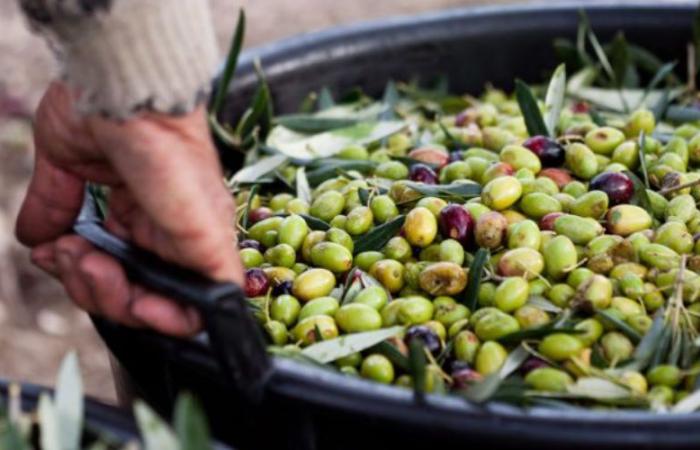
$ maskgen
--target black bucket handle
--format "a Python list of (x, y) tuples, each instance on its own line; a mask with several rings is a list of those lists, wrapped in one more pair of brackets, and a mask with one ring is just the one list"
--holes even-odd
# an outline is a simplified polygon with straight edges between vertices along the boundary
[(222, 371), (230, 380), (230, 385), (236, 395), (255, 405), (261, 403), (267, 383), (271, 375), (271, 366), (260, 329), (254, 321), (247, 307), (244, 292), (237, 284), (216, 282), (195, 272), (165, 261), (154, 254), (138, 247), (115, 236), (105, 229), (97, 211), (95, 199), (90, 191), (86, 189), (83, 206), (79, 217), (74, 226), (74, 232), (119, 261), (125, 269), (129, 279), (147, 288), (174, 299), (182, 304), (196, 308), (203, 317), (210, 343)]

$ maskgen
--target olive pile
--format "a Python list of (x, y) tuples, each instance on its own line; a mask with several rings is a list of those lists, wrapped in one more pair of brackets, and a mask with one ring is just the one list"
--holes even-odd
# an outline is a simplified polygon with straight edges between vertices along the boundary
[[(517, 384), (526, 398), (555, 397), (585, 404), (670, 406), (694, 391), (699, 370), (697, 333), (700, 317), (700, 245), (694, 236), (700, 232), (700, 183), (700, 127), (684, 124), (659, 135), (654, 114), (643, 108), (598, 125), (583, 103), (567, 102), (556, 125), (556, 136), (530, 136), (517, 102), (499, 90), (489, 90), (459, 114), (436, 116), (411, 106), (411, 99), (402, 98), (397, 108), (406, 128), (370, 145), (350, 145), (326, 161), (329, 165), (342, 161), (363, 161), (365, 165), (338, 171), (312, 188), (310, 202), (287, 191), (251, 193), (250, 184), (239, 187), (237, 197), (243, 229), (239, 252), (246, 269), (246, 293), (272, 345), (292, 352), (342, 336), (401, 325), (404, 330), (384, 342), (406, 357), (411, 341), (421, 340), (427, 359), (425, 390), (467, 391), (498, 372), (515, 349), (525, 349), (527, 356), (505, 377)], [(412, 386), (416, 375), (374, 345), (332, 362), (340, 371), (389, 384)], [(584, 392), (576, 383), (582, 379), (604, 380), (619, 391), (617, 397)], [(289, 163), (277, 170), (292, 186), (299, 172)], [(478, 249), (489, 250), (485, 264), (474, 265)]]

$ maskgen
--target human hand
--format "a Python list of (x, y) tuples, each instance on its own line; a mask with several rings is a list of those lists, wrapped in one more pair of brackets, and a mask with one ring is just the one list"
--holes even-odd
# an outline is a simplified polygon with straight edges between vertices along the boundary
[(63, 83), (54, 83), (49, 87), (36, 113), (34, 129), (36, 152), (35, 170), (17, 221), (16, 233), (19, 240), (31, 248), (31, 258), (34, 263), (59, 279), (74, 302), (86, 311), (104, 316), (116, 322), (136, 327), (149, 326), (166, 334), (188, 336), (200, 331), (201, 320), (196, 311), (129, 282), (120, 264), (70, 232), (82, 204), (85, 183), (89, 181), (105, 184), (111, 188), (106, 226), (113, 233), (155, 253), (166, 260), (194, 270), (216, 280), (242, 282), (242, 268), (235, 249), (234, 204), (222, 181), (222, 173), (208, 129), (205, 110), (201, 107), (188, 115), (176, 117), (150, 112), (122, 122), (96, 117), (82, 117), (75, 111), (75, 96)]

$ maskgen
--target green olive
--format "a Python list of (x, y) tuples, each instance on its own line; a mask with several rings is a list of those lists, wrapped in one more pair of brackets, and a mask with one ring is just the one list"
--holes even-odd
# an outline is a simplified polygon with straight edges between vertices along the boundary
[(335, 318), (337, 323), (341, 330), (348, 333), (371, 331), (381, 328), (382, 324), (382, 319), (378, 311), (369, 305), (358, 303), (351, 303), (342, 306), (336, 311)]
[(511, 312), (516, 310), (525, 304), (527, 301), (529, 293), (529, 286), (526, 280), (520, 277), (510, 277), (503, 280), (494, 293), (494, 303), (496, 307), (505, 312)]
[(345, 246), (331, 242), (322, 242), (315, 245), (311, 250), (311, 261), (314, 266), (321, 267), (336, 273), (342, 273), (351, 269), (353, 260), (352, 254)]
[(403, 325), (410, 325), (421, 324), (427, 322), (432, 318), (434, 309), (432, 302), (422, 297), (415, 296), (404, 299), (404, 300), (398, 310), (398, 318)]
[(476, 357), (480, 344), (478, 337), (472, 332), (468, 330), (463, 330), (456, 334), (454, 337), (453, 343), (455, 355), (457, 359), (472, 364)]
[(391, 293), (399, 292), (404, 287), (404, 266), (400, 262), (389, 259), (384, 259), (374, 262), (370, 269), (370, 274), (375, 278)]
[(318, 315), (316, 316), (309, 317), (297, 324), (293, 330), (293, 332), (295, 339), (305, 345), (313, 344), (317, 339), (316, 333), (320, 332), (321, 337), (325, 340), (334, 338), (338, 336), (338, 330), (335, 322), (332, 317), (325, 315)]
[(538, 251), (530, 248), (516, 248), (505, 252), (498, 263), (499, 272), (504, 276), (523, 276), (527, 279), (530, 280), (540, 275), (544, 268), (544, 258)]
[(477, 245), (481, 247), (493, 249), (500, 247), (505, 237), (508, 226), (508, 222), (504, 216), (498, 212), (493, 211), (482, 214), (476, 221), (475, 225), (474, 234)]
[(568, 386), (573, 384), (573, 379), (564, 371), (548, 367), (542, 367), (533, 370), (527, 374), (524, 382), (536, 390), (551, 392), (566, 392)]
[(315, 199), (310, 208), (309, 213), (313, 216), (325, 221), (329, 221), (342, 212), (345, 205), (345, 197), (339, 192), (333, 190), (324, 192)]
[(506, 360), (508, 354), (501, 344), (493, 341), (488, 341), (481, 345), (477, 353), (475, 366), (477, 371), (482, 375), (486, 376), (499, 370)]
[(593, 152), (605, 155), (610, 155), (625, 139), (624, 133), (615, 128), (609, 127), (602, 127), (591, 130), (585, 137), (585, 143)]
[(309, 317), (320, 315), (325, 315), (333, 317), (339, 308), (339, 301), (333, 297), (327, 296), (313, 299), (306, 303), (301, 309), (299, 313), (298, 320), (301, 321)]
[(374, 218), (377, 223), (383, 223), (396, 217), (399, 215), (399, 210), (391, 197), (387, 195), (378, 195), (373, 197), (370, 202), (370, 208)]
[(294, 279), (292, 290), (295, 297), (305, 302), (315, 298), (326, 296), (331, 292), (335, 285), (336, 281), (335, 277), (331, 271), (320, 268), (313, 268), (301, 274)]
[(389, 384), (393, 382), (395, 374), (394, 368), (390, 360), (382, 354), (373, 354), (368, 356), (362, 361), (360, 374), (364, 377), (380, 383)]
[(300, 249), (305, 239), (309, 232), (309, 228), (305, 220), (300, 215), (292, 214), (284, 219), (281, 223), (278, 230), (278, 238), (280, 243), (290, 245), (296, 252)]
[(492, 209), (500, 211), (508, 208), (516, 203), (520, 198), (522, 191), (522, 187), (520, 182), (517, 178), (510, 176), (502, 176), (491, 181), (483, 188), (481, 197), (483, 204)]
[(579, 354), (583, 347), (582, 342), (573, 335), (561, 333), (554, 333), (546, 336), (540, 343), (537, 350), (543, 355), (555, 361), (563, 361)]
[(524, 220), (513, 225), (509, 228), (508, 235), (508, 248), (511, 249), (523, 247), (531, 248), (535, 250), (539, 250), (541, 246), (542, 236), (538, 226), (533, 220)]
[(437, 234), (437, 220), (429, 209), (422, 207), (416, 207), (407, 214), (404, 224), (404, 230), (406, 238), (410, 244), (422, 248), (426, 247), (433, 242)]
[(419, 279), (420, 288), (434, 296), (443, 295), (456, 295), (463, 291), (467, 283), (467, 277), (463, 268), (455, 263), (449, 262), (439, 262), (430, 265), (420, 272)]
[(270, 306), (270, 317), (274, 320), (281, 322), (288, 326), (289, 326), (296, 322), (300, 312), (301, 306), (298, 300), (294, 297), (290, 295), (280, 295), (271, 301)]
[(480, 339), (485, 340), (497, 340), (509, 334), (516, 332), (520, 330), (520, 326), (517, 320), (512, 316), (497, 310), (498, 311), (487, 315), (475, 323), (475, 332)]
[(388, 301), (388, 296), (385, 289), (381, 286), (369, 286), (360, 291), (352, 300), (353, 303), (358, 303), (365, 304), (379, 311), (384, 307)]

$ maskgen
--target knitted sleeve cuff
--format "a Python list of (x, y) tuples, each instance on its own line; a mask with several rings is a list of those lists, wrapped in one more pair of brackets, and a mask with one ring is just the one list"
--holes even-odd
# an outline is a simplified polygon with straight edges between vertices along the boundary
[(122, 119), (143, 110), (157, 111), (172, 114), (182, 114), (190, 111), (208, 98), (211, 80), (216, 69), (218, 53), (208, 0), (19, 0), (34, 29), (47, 37), (61, 64), (65, 78), (79, 93), (81, 111), (87, 114), (101, 114)]

